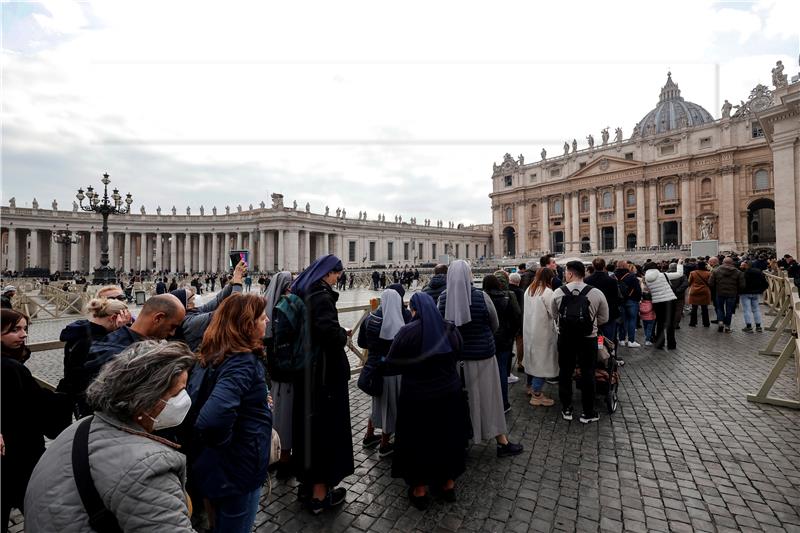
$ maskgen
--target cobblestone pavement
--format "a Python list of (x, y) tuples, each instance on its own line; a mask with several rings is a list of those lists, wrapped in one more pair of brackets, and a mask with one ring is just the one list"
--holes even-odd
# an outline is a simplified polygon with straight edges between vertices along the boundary
[[(713, 329), (683, 327), (678, 333), (678, 349), (667, 353), (650, 348), (620, 349), (625, 361), (617, 413), (608, 416), (602, 408), (600, 422), (587, 426), (561, 420), (558, 403), (549, 409), (528, 406), (521, 382), (511, 387), (512, 410), (507, 414), (511, 440), (525, 444), (525, 453), (513, 458), (497, 459), (493, 442), (470, 447), (466, 473), (457, 480), (457, 503), (436, 502), (424, 513), (409, 506), (402, 481), (390, 477), (390, 459), (379, 460), (376, 450), (363, 450), (361, 445), (371, 401), (351, 383), (351, 410), (356, 472), (342, 484), (348, 489), (347, 502), (337, 510), (314, 517), (302, 510), (295, 498), (295, 481), (271, 481), (271, 494), (265, 489), (254, 530), (261, 532), (284, 531), (443, 531), (800, 531), (800, 412), (747, 402), (744, 395), (756, 391), (776, 359), (756, 354), (768, 341), (768, 334), (744, 334), (739, 316), (733, 334), (719, 334)], [(795, 397), (793, 363), (775, 385), (772, 394)], [(547, 385), (549, 395), (558, 396), (554, 386)]]

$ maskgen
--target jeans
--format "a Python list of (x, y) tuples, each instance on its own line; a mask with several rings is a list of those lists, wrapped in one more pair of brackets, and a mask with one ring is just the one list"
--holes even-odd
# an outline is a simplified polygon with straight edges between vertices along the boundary
[(709, 311), (707, 305), (702, 305), (698, 306), (693, 304), (691, 307), (690, 318), (690, 326), (697, 326), (697, 308), (700, 307), (701, 309), (702, 322), (704, 327), (710, 327)]
[(583, 337), (571, 338), (560, 335), (557, 342), (559, 358), (559, 397), (564, 410), (572, 406), (573, 376), (576, 365), (576, 360), (581, 372), (581, 377), (579, 385), (581, 391), (583, 411), (587, 415), (595, 413), (594, 405), (595, 401), (595, 369), (597, 358), (597, 337)]
[(759, 305), (759, 294), (742, 294), (740, 297), (740, 301), (742, 305), (744, 313), (744, 318), (746, 325), (756, 324), (757, 326), (761, 326), (761, 315)]
[(537, 393), (541, 392), (545, 382), (545, 377), (538, 377), (526, 374), (527, 382), (528, 386), (533, 390), (533, 392)]
[(644, 338), (645, 342), (649, 341), (652, 342), (652, 336), (654, 328), (655, 320), (643, 320)]
[(717, 295), (715, 302), (715, 307), (718, 325), (724, 325), (725, 327), (730, 328), (734, 308), (736, 301), (736, 297), (726, 297)]
[(623, 340), (627, 339), (630, 343), (635, 341), (636, 328), (636, 324), (639, 312), (639, 302), (627, 300), (621, 308), (622, 310), (623, 324), (621, 329), (619, 339)]
[(215, 513), (214, 533), (249, 533), (252, 531), (257, 511), (258, 511), (261, 488), (260, 487), (249, 493), (222, 498), (212, 501)]
[(496, 357), (498, 361), (499, 376), (501, 387), (504, 411), (509, 407), (508, 392), (508, 368), (511, 357), (511, 350), (500, 350), (496, 352)]

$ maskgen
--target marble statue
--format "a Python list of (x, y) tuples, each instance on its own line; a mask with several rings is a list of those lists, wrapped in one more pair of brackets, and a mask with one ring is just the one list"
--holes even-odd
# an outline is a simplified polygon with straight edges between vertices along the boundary
[(51, 205), (53, 211), (57, 211), (58, 209), (58, 205), (56, 200), (54, 199)]
[(162, 209), (161, 209), (160, 205), (158, 205), (156, 210), (156, 214), (160, 216), (161, 214)]
[(343, 219), (346, 218), (346, 211), (343, 207), (342, 212), (342, 217)]
[(284, 206), (283, 195), (278, 193), (272, 193), (271, 195), (272, 203), (272, 207), (273, 209), (284, 208)]
[(705, 215), (702, 220), (700, 227), (700, 232), (701, 240), (707, 240), (711, 239), (714, 227), (713, 221), (711, 219), (708, 215)]
[(328, 216), (329, 214), (330, 209), (329, 206), (326, 205), (325, 208), (325, 216)]
[(394, 218), (395, 223), (399, 222), (398, 221), (398, 217), (396, 214)]
[(366, 221), (367, 219), (367, 213), (368, 212), (364, 211), (363, 216), (363, 220)]
[(339, 218), (341, 214), (341, 209), (337, 207), (336, 212), (336, 217)]
[(191, 215), (191, 210), (189, 206), (187, 206), (186, 210), (186, 214), (187, 216)]
[(577, 143), (576, 139), (573, 139), (572, 144), (572, 151), (574, 154), (577, 150)]
[(294, 200), (293, 203), (293, 209), (296, 210), (298, 205), (296, 200)]
[(204, 207), (202, 204), (199, 208), (200, 215), (203, 216), (204, 216)]
[(594, 147), (594, 139), (592, 135), (590, 134), (586, 137), (588, 145), (590, 149)]
[(725, 100), (721, 110), (722, 114), (722, 118), (730, 118), (730, 116), (731, 110), (733, 106), (732, 105), (726, 98)]
[(541, 152), (541, 159), (544, 160), (546, 159), (547, 153), (546, 149), (544, 147)]
[(523, 154), (520, 154), (519, 157), (519, 165), (524, 165), (524, 158)]
[(610, 136), (609, 133), (609, 127), (607, 127), (601, 131), (602, 144), (603, 146), (607, 145)]
[(230, 214), (230, 206), (228, 205), (226, 205), (225, 210), (225, 214), (228, 215)]
[(359, 221), (362, 220), (362, 211), (359, 211), (358, 215), (358, 219)]
[(253, 209), (253, 205), (254, 204), (250, 203), (248, 209), (250, 211), (254, 210)]
[(177, 210), (175, 206), (173, 204), (171, 211), (173, 216), (175, 216), (177, 212)]
[(784, 87), (787, 85), (787, 75), (783, 74), (784, 68), (781, 60), (778, 60), (775, 67), (772, 70), (772, 81), (773, 85), (777, 88)]
[(499, 167), (498, 166), (497, 164), (493, 162), (493, 172), (497, 172)]
[(237, 212), (240, 213), (242, 212), (242, 208), (241, 204), (237, 204)]
[(39, 207), (38, 201), (37, 201), (35, 197), (34, 196), (32, 203), (32, 208), (34, 209), (38, 209)]
[(565, 141), (563, 148), (564, 148), (564, 155), (568, 155), (569, 151), (569, 143)]
[(140, 209), (140, 213), (141, 215), (145, 215), (146, 213), (145, 206), (143, 205), (141, 205)]
[(74, 201), (73, 200), (72, 208), (73, 212), (77, 212), (79, 207), (78, 203)]
[(264, 209), (266, 206), (265, 202), (263, 200), (259, 202), (260, 209)]
[(308, 214), (310, 211), (310, 203), (307, 202), (305, 206), (305, 210)]
[(621, 143), (623, 139), (623, 136), (622, 129), (618, 127), (615, 130), (615, 142), (617, 143)]
[(16, 201), (15, 197), (11, 197), (9, 200), (9, 207), (11, 208), (15, 208), (16, 206)]
[(216, 216), (217, 214), (217, 210), (216, 206), (213, 206), (212, 209), (212, 215)]
[(635, 137), (639, 135), (640, 133), (640, 124), (637, 122), (633, 130), (632, 137)]

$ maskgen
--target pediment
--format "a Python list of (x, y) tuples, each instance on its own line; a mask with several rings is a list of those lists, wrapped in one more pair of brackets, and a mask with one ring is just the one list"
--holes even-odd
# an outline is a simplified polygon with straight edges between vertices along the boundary
[(570, 176), (570, 179), (605, 174), (620, 171), (630, 170), (636, 168), (641, 167), (645, 164), (640, 161), (629, 160), (611, 156), (601, 156)]

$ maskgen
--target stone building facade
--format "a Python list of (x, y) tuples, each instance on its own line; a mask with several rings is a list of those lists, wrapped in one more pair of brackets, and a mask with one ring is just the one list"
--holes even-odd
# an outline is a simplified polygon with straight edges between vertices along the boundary
[[(109, 217), (109, 266), (126, 271), (150, 270), (178, 272), (219, 271), (228, 269), (228, 252), (232, 250), (250, 250), (252, 268), (266, 271), (289, 270), (297, 272), (319, 256), (329, 252), (339, 255), (347, 268), (368, 267), (377, 264), (407, 265), (436, 262), (443, 253), (459, 258), (477, 259), (488, 254), (491, 234), (488, 225), (464, 227), (460, 225), (426, 220), (421, 224), (411, 221), (368, 220), (365, 212), (358, 219), (348, 218), (346, 212), (319, 214), (293, 207), (284, 207), (281, 195), (273, 195), (273, 204), (217, 213), (217, 209), (199, 214), (181, 214), (173, 207), (170, 213), (146, 214), (142, 212)], [(90, 272), (99, 265), (102, 218), (97, 214), (80, 211), (75, 204), (72, 211), (58, 210), (55, 201), (52, 209), (17, 207), (13, 197), (8, 207), (2, 206), (2, 266), (4, 270), (21, 271), (27, 268), (43, 268), (52, 271), (77, 271)], [(65, 231), (81, 238), (77, 243), (56, 244), (52, 234)]]
[[(742, 250), (776, 243), (776, 171), (772, 151), (759, 116), (759, 110), (776, 105), (784, 91), (795, 91), (800, 85), (776, 87), (775, 92), (759, 85), (747, 101), (735, 106), (726, 100), (718, 120), (696, 103), (685, 101), (670, 72), (654, 109), (646, 113), (627, 140), (619, 127), (614, 134), (604, 129), (598, 142), (588, 135), (586, 148), (578, 149), (576, 140), (564, 144), (564, 153), (552, 158), (543, 149), (540, 161), (532, 163), (506, 155), (501, 164), (494, 164), (492, 201), (493, 239), (496, 254), (508, 257), (535, 256), (542, 253), (619, 252), (669, 245), (683, 245), (702, 238), (717, 239), (721, 250)], [(800, 124), (787, 123), (784, 143), (796, 154)], [(798, 212), (785, 213), (796, 221)], [(796, 178), (797, 168), (788, 170)]]

